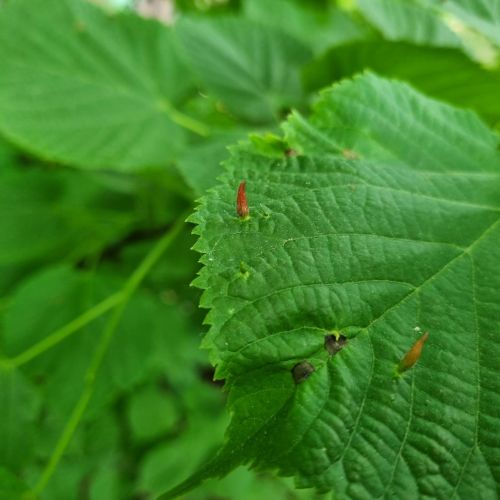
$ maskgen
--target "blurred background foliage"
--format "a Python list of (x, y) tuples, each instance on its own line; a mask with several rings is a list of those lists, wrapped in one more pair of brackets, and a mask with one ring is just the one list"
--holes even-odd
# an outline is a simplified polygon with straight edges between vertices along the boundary
[[(213, 370), (199, 347), (205, 312), (198, 308), (199, 292), (190, 286), (199, 266), (186, 217), (198, 197), (215, 184), (230, 146), (252, 134), (267, 134), (267, 140), (251, 135), (264, 148), (282, 146), (273, 135), (292, 108), (308, 112), (319, 89), (366, 69), (407, 82), (428, 95), (475, 111), (497, 129), (500, 121), (500, 73), (498, 67), (500, 21), (494, 1), (382, 0), (200, 0), (154, 1), (100, 0), (97, 6), (83, 0), (3, 0), (0, 9), (0, 500), (34, 496), (49, 500), (151, 498), (180, 481), (215, 452), (222, 441), (227, 420), (222, 389), (212, 382)], [(292, 481), (239, 469), (223, 480), (209, 482), (187, 496), (191, 499), (316, 498), (314, 492), (295, 490)], [(102, 340), (114, 311), (120, 308), (127, 281), (164, 233), (172, 235), (164, 252), (138, 286), (112, 329), (108, 344)]]

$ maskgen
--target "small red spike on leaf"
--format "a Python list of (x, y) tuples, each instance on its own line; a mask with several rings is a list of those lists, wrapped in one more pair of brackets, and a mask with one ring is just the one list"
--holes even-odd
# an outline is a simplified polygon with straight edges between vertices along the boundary
[(429, 335), (426, 331), (413, 345), (409, 351), (405, 355), (399, 363), (397, 369), (397, 373), (402, 373), (407, 370), (411, 368), (418, 360), (420, 358), (423, 347)]
[(249, 217), (249, 209), (246, 194), (246, 181), (242, 181), (239, 186), (237, 194), (237, 201), (236, 208), (238, 216), (243, 219)]

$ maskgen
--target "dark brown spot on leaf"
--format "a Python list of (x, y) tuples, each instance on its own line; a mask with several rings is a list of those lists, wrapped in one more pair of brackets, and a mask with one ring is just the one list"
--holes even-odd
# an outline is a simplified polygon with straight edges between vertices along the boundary
[(307, 361), (303, 361), (295, 365), (292, 370), (292, 373), (295, 383), (298, 384), (302, 382), (308, 378), (315, 370), (313, 365)]
[(347, 342), (347, 338), (342, 335), (336, 336), (332, 334), (325, 336), (324, 346), (328, 353), (332, 356), (336, 354), (345, 346)]

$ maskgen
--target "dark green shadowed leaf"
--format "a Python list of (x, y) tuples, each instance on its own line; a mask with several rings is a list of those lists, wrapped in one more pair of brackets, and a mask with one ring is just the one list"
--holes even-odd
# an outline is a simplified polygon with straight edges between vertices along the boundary
[(421, 46), (385, 41), (372, 41), (356, 43), (335, 47), (309, 65), (306, 71), (306, 80), (310, 89), (318, 89), (343, 78), (349, 77), (366, 69), (370, 69), (383, 76), (400, 79), (410, 83), (420, 91), (432, 97), (441, 99), (455, 105), (475, 110), (492, 124), (500, 120), (500, 72), (496, 70), (487, 70), (472, 61), (458, 49)]
[[(339, 498), (424, 497), (495, 498), (500, 480), (500, 335), (500, 277), (500, 162), (497, 137), (473, 113), (459, 110), (422, 96), (407, 85), (367, 74), (325, 90), (308, 121), (296, 113), (284, 124), (285, 139), (300, 155), (279, 160), (260, 155), (249, 146), (235, 150), (222, 183), (205, 197), (194, 219), (205, 266), (196, 284), (206, 289), (201, 304), (211, 309), (207, 319), (212, 327), (203, 342), (217, 366), (216, 376), (226, 381), (232, 418), (222, 449), (213, 461), (165, 497), (181, 494), (208, 477), (223, 475), (241, 463), (295, 477), (296, 485), (334, 492)], [(411, 345), (428, 329), (429, 339), (417, 364), (395, 381), (394, 370)], [(241, 222), (234, 214), (234, 192), (241, 179), (246, 179), (251, 218)], [(341, 350), (331, 355), (324, 338), (338, 331), (347, 339)], [(316, 368), (306, 379), (294, 380), (293, 367), (306, 361)], [(245, 266), (245, 277), (240, 272), (241, 261)]]
[(2, 65), (0, 76), (0, 130), (15, 142), (42, 157), (87, 168), (116, 168), (127, 170), (154, 165), (164, 165), (183, 149), (187, 128), (202, 135), (209, 133), (205, 127), (179, 112), (177, 108), (191, 89), (191, 79), (175, 48), (171, 31), (160, 23), (144, 20), (131, 14), (110, 14), (83, 0), (14, 0), (3, 6), (0, 12), (0, 58)]
[(221, 99), (232, 114), (245, 120), (256, 123), (276, 122), (281, 112), (292, 106), (302, 105), (304, 101), (304, 94), (299, 75), (301, 67), (310, 59), (311, 55), (307, 47), (294, 38), (280, 31), (242, 18), (224, 17), (217, 19), (182, 19), (176, 30), (189, 61), (200, 82)]
[[(129, 390), (149, 377), (163, 373), (171, 384), (180, 390), (194, 378), (200, 355), (196, 348), (197, 338), (179, 304), (166, 304), (157, 296), (144, 292), (138, 292), (131, 300), (103, 362), (102, 372), (96, 382), (93, 405), (98, 409), (115, 398), (120, 391)], [(24, 363), (23, 353), (53, 334), (84, 313), (116, 293), (122, 284), (116, 276), (103, 274), (96, 276), (89, 272), (78, 272), (67, 267), (48, 268), (24, 282), (13, 295), (9, 309), (4, 313), (2, 344), (5, 354), (12, 358), (14, 363)], [(44, 401), (48, 409), (57, 414), (65, 415), (71, 408), (83, 387), (86, 372), (107, 319), (102, 313), (81, 330), (69, 335), (62, 341), (26, 362), (24, 369), (34, 379), (43, 381)], [(65, 387), (73, 387), (70, 392)]]
[(15, 499), (20, 498), (23, 493), (27, 489), (25, 485), (13, 474), (6, 469), (0, 467), (0, 500), (11, 500)]
[[(0, 467), (6, 467), (16, 471), (29, 460), (34, 454), (37, 441), (36, 424), (40, 406), (40, 395), (34, 385), (21, 373), (17, 370), (4, 367), (0, 359), (0, 410), (1, 414), (0, 437)], [(0, 473), (0, 486), (2, 481), (2, 477)]]
[(134, 205), (134, 199), (131, 195), (136, 189), (134, 185), (121, 188), (113, 185), (113, 179), (98, 175), (84, 175), (77, 171), (66, 170), (50, 171), (39, 168), (13, 168), (9, 167), (0, 170), (0, 265), (10, 266), (32, 262), (41, 262), (56, 258), (80, 258), (84, 255), (94, 252), (111, 243), (130, 230), (140, 219), (139, 212)]

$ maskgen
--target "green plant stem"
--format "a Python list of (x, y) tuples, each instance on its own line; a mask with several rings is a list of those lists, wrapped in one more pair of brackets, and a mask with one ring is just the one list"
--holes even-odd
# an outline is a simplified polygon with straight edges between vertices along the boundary
[(32, 491), (35, 495), (39, 495), (45, 488), (54, 473), (82, 418), (93, 394), (95, 381), (112, 339), (126, 307), (131, 297), (145, 277), (166, 250), (170, 246), (182, 229), (187, 214), (184, 214), (176, 223), (154, 246), (137, 268), (126, 283), (121, 293), (122, 299), (110, 318), (102, 334), (86, 373), (84, 389), (71, 414), (63, 430), (48, 462), (40, 478)]
[(163, 111), (167, 114), (172, 121), (180, 126), (197, 134), (203, 137), (208, 137), (210, 134), (210, 128), (206, 125), (191, 117), (179, 111), (173, 107), (170, 103), (166, 101), (162, 101), (160, 106)]
[(13, 368), (19, 367), (27, 363), (67, 338), (94, 320), (98, 318), (116, 306), (122, 301), (124, 296), (123, 292), (118, 292), (105, 299), (86, 311), (76, 318), (18, 355), (4, 361)]

